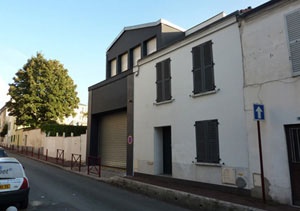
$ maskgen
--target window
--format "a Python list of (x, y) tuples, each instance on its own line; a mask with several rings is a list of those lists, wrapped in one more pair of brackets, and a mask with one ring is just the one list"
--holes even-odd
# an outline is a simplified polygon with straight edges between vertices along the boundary
[(147, 54), (145, 55), (148, 55), (156, 51), (156, 45), (157, 43), (156, 38), (154, 38), (150, 39), (149, 42), (148, 40), (146, 44)]
[(157, 97), (156, 101), (159, 102), (165, 101), (167, 100), (171, 100), (172, 96), (171, 95), (171, 76), (170, 63), (170, 59), (167, 59), (163, 61), (156, 64), (156, 75), (157, 81), (156, 80), (157, 91)]
[(111, 61), (110, 64), (111, 77), (116, 75), (117, 73), (117, 64), (116, 66), (117, 62), (116, 64), (116, 59), (115, 59)]
[(196, 158), (197, 162), (215, 163), (219, 163), (219, 150), (218, 125), (218, 121), (216, 120), (208, 120), (204, 121), (196, 121), (195, 125), (196, 137), (196, 150), (197, 156)]
[(214, 65), (213, 61), (212, 48), (212, 43), (213, 42), (209, 41), (205, 43), (195, 47), (192, 50), (193, 70), (193, 76), (194, 88), (193, 93), (196, 94), (204, 92), (211, 91), (215, 89), (214, 78), (214, 71), (213, 67)]
[(141, 47), (139, 46), (133, 49), (133, 66), (136, 66), (139, 59), (141, 59)]
[(290, 53), (290, 58), (291, 60), (293, 73), (300, 74), (300, 11), (296, 11), (296, 12), (290, 14), (286, 16), (287, 25), (288, 37)]
[(123, 72), (127, 70), (128, 70), (128, 53), (126, 53), (122, 55), (121, 58), (121, 72)]

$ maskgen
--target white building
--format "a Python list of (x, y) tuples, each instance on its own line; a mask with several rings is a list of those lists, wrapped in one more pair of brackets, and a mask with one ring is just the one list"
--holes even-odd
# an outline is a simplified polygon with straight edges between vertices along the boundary
[(283, 1), (271, 1), (243, 15), (241, 21), (241, 35), (243, 51), (245, 107), (246, 114), (248, 139), (250, 180), (253, 180), (253, 187), (249, 187), (254, 191), (261, 188), (257, 124), (253, 119), (253, 104), (257, 103), (265, 105), (265, 120), (260, 122), (266, 195), (267, 197), (279, 202), (300, 205), (300, 76), (300, 41), (300, 1), (292, 0), (285, 0)]
[(134, 171), (154, 175), (169, 175), (176, 178), (227, 186), (248, 188), (252, 187), (248, 168), (249, 162), (246, 123), (244, 108), (243, 83), (243, 66), (239, 27), (237, 19), (238, 12), (226, 16), (222, 13), (186, 31), (184, 39), (168, 47), (154, 53), (139, 61), (139, 66), (135, 68), (134, 89)]
[(87, 124), (87, 117), (88, 109), (87, 105), (78, 103), (78, 108), (74, 109), (74, 111), (75, 115), (73, 117), (72, 115), (68, 117), (64, 118), (65, 119), (61, 122), (59, 121), (61, 124), (82, 126), (86, 126)]

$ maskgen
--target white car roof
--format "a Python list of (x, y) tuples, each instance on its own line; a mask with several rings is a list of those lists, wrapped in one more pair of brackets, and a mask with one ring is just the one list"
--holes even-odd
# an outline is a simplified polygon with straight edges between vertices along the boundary
[(19, 162), (16, 158), (10, 157), (0, 157), (0, 162), (15, 162), (19, 163)]

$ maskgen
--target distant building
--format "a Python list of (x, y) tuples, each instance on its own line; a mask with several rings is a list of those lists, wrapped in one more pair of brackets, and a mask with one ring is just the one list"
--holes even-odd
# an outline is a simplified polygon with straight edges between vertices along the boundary
[(62, 121), (59, 121), (60, 124), (72, 125), (77, 126), (87, 126), (87, 123), (88, 109), (87, 105), (83, 104), (79, 104), (78, 107), (79, 108), (74, 109), (75, 114), (73, 117), (72, 115), (66, 118)]

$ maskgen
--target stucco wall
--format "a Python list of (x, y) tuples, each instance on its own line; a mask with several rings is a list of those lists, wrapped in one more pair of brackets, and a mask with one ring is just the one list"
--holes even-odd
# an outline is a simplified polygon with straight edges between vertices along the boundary
[(287, 149), (284, 125), (289, 124), (300, 124), (298, 117), (300, 116), (300, 82), (299, 77), (292, 77), (292, 69), (289, 57), (289, 52), (287, 40), (287, 33), (285, 19), (285, 15), (295, 10), (300, 7), (299, 1), (293, 1), (295, 2), (287, 6), (281, 5), (280, 7), (265, 11), (249, 17), (242, 22), (241, 32), (244, 58), (245, 80), (245, 85), (244, 89), (245, 97), (245, 108), (247, 115), (247, 126), (249, 153), (249, 157), (250, 179), (253, 179), (253, 174), (260, 174), (259, 155), (257, 131), (256, 123), (253, 119), (253, 103), (260, 103), (265, 105), (265, 121), (261, 121), (262, 148), (263, 152), (264, 172), (267, 185), (267, 197), (271, 197), (274, 200), (284, 203), (291, 203), (291, 190)]
[[(245, 128), (245, 118), (243, 104), (243, 76), (241, 50), (238, 26), (234, 23), (234, 19), (230, 19), (225, 23), (195, 36), (191, 36), (184, 41), (151, 56), (141, 61), (134, 80), (134, 97), (135, 101), (134, 108), (134, 159), (135, 171), (150, 174), (160, 174), (161, 165), (160, 161), (161, 153), (158, 144), (156, 127), (171, 126), (172, 144), (172, 177), (218, 184), (222, 184), (222, 167), (227, 166), (246, 169), (243, 176), (248, 177), (248, 163), (247, 136)], [(218, 91), (214, 94), (191, 98), (193, 87), (192, 62), (191, 51), (193, 47), (203, 43), (211, 39), (213, 43), (213, 50), (215, 81)], [(220, 165), (204, 165), (195, 163), (196, 152), (195, 121), (205, 120), (218, 119), (219, 123), (219, 133)], [(155, 105), (156, 95), (156, 71), (155, 64), (167, 58), (171, 59), (172, 95), (174, 100), (171, 104)]]
[(48, 150), (48, 156), (52, 157), (56, 157), (57, 153), (57, 149), (64, 150), (64, 159), (70, 161), (72, 157), (72, 153), (75, 154), (80, 154), (82, 162), (85, 162), (86, 158), (86, 134), (82, 134), (84, 135), (73, 137), (45, 137), (43, 145), (44, 147), (44, 153), (45, 155), (47, 148)]

